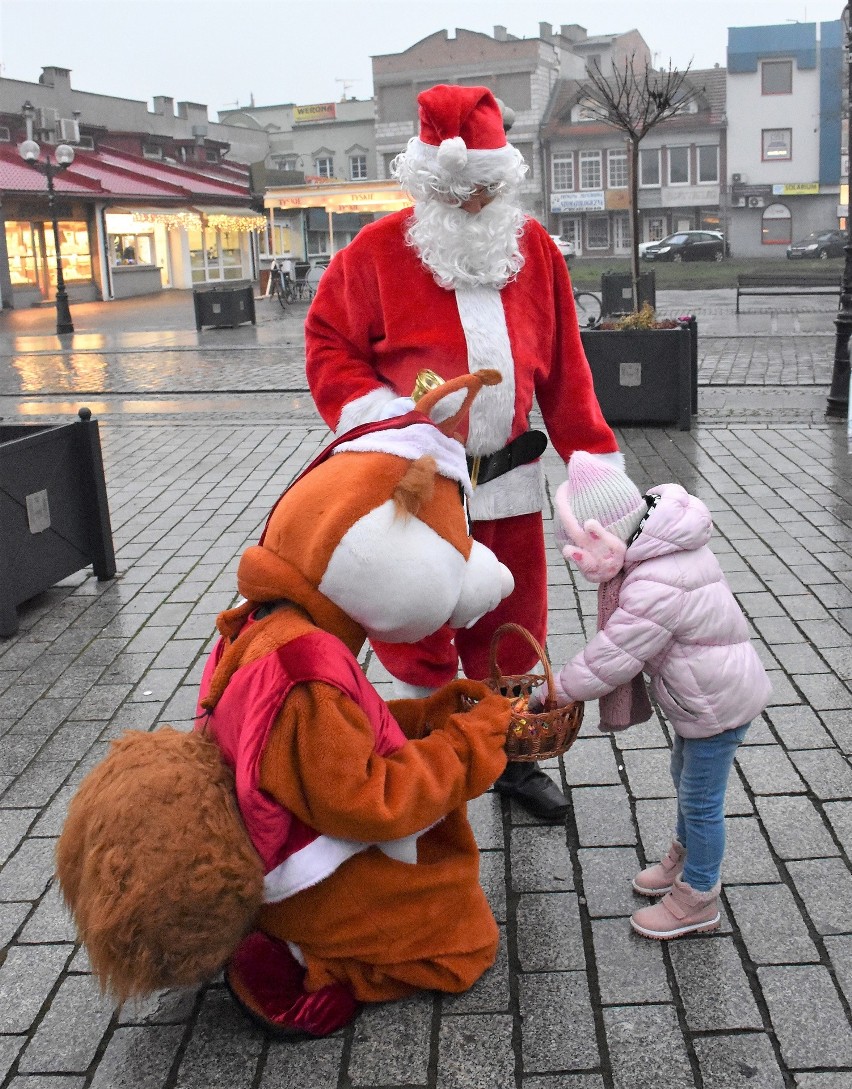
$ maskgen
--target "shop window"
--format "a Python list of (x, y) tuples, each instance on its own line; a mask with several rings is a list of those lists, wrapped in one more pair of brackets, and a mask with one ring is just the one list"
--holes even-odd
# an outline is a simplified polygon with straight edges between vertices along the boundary
[(109, 249), (113, 265), (134, 265), (138, 264), (151, 265), (155, 264), (154, 238), (152, 233), (144, 234), (109, 234)]
[(607, 152), (608, 188), (626, 188), (628, 183), (628, 171), (627, 152), (623, 149), (612, 149)]
[(660, 149), (640, 149), (640, 187), (660, 187)]
[(705, 146), (699, 146), (697, 150), (698, 156), (698, 179), (699, 183), (714, 183), (719, 181), (718, 150), (718, 146), (714, 145), (707, 145)]
[(10, 275), (12, 286), (37, 286), (38, 274), (35, 239), (32, 224), (24, 221), (6, 221), (6, 242)]
[(350, 178), (353, 180), (362, 180), (367, 179), (368, 175), (367, 170), (367, 155), (358, 155), (350, 156)]
[(331, 178), (334, 176), (333, 169), (333, 158), (329, 157), (323, 157), (315, 159), (315, 175), (322, 178)]
[(690, 181), (689, 158), (689, 147), (669, 147), (668, 152), (669, 177), (668, 182), (670, 186), (679, 185), (688, 185)]
[(792, 129), (762, 129), (762, 161), (787, 161), (792, 159)]
[(190, 254), (191, 279), (193, 283), (234, 279), (240, 279), (242, 275), (242, 256), (239, 232), (207, 228), (189, 228), (187, 232)]
[(791, 228), (792, 219), (790, 211), (785, 205), (776, 203), (768, 206), (763, 212), (761, 224), (761, 242), (765, 245), (787, 245), (792, 241)]
[(773, 60), (771, 61), (763, 61), (761, 65), (761, 83), (763, 95), (782, 94), (792, 94), (792, 60)]
[(593, 151), (589, 152), (583, 151), (580, 155), (580, 190), (591, 190), (602, 189), (601, 151)]
[(570, 191), (574, 189), (573, 155), (569, 153), (552, 156), (552, 187), (554, 191)]
[(603, 250), (609, 248), (609, 217), (605, 215), (590, 215), (587, 219), (587, 248), (590, 250)]
[[(58, 225), (62, 260), (63, 276), (67, 283), (92, 280), (92, 266), (90, 253), (88, 229), (86, 223), (81, 221), (60, 221)], [(45, 250), (50, 284), (56, 287), (56, 260), (53, 229), (51, 224), (44, 223)]]
[(648, 228), (647, 241), (658, 241), (665, 237), (665, 221), (663, 217), (651, 217), (648, 221)]

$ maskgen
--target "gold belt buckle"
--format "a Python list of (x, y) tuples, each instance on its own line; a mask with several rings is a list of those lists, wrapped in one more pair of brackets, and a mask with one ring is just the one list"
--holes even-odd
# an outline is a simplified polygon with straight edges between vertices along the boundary
[(478, 455), (473, 457), (473, 462), (470, 473), (471, 484), (473, 488), (476, 488), (480, 469), (481, 460), (481, 456)]

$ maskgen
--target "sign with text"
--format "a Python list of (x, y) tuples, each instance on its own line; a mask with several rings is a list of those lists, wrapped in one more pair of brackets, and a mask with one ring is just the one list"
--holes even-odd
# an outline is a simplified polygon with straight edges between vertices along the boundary
[(701, 186), (692, 185), (688, 186), (661, 187), (661, 204), (665, 207), (684, 207), (706, 205), (719, 205), (719, 185), (710, 185)]
[(819, 194), (820, 190), (818, 181), (809, 183), (794, 183), (772, 184), (772, 194), (776, 196), (815, 195)]
[(325, 103), (293, 107), (293, 123), (300, 123), (331, 120), (336, 119), (336, 104), (333, 102), (329, 103)]
[(595, 191), (551, 193), (551, 212), (598, 211), (605, 211), (605, 197), (603, 189)]

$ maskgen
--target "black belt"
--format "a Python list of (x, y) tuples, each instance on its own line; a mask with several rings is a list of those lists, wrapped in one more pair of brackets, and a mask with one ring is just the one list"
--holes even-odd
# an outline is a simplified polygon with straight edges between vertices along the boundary
[(534, 461), (542, 455), (547, 445), (547, 437), (542, 431), (530, 430), (520, 435), (500, 450), (488, 455), (467, 457), (467, 464), (473, 486), (484, 484), (505, 474), (519, 466)]

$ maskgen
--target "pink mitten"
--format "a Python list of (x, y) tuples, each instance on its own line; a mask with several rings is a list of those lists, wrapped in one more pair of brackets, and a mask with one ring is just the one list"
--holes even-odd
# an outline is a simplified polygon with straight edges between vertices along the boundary
[[(601, 583), (610, 580), (623, 568), (626, 549), (624, 542), (601, 526), (595, 519), (588, 519), (582, 527), (572, 511), (567, 497), (568, 483), (564, 482), (557, 490), (554, 498), (557, 513), (568, 542), (562, 549), (564, 558), (574, 562), (585, 578), (594, 583)], [(557, 540), (561, 536), (557, 531)]]

